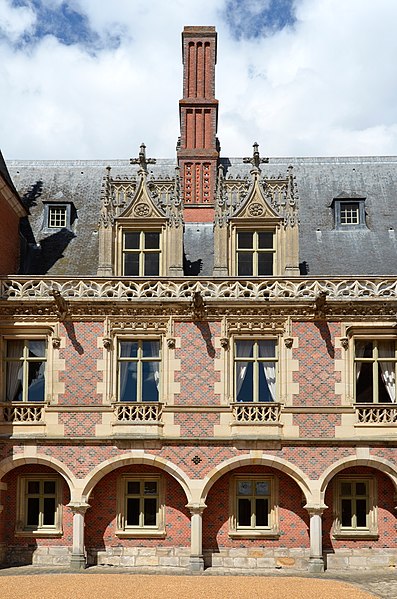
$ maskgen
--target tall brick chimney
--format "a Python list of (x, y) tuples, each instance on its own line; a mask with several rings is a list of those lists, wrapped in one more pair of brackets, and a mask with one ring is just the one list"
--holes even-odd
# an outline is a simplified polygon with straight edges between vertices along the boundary
[(212, 222), (214, 214), (214, 200), (217, 166), (219, 150), (216, 134), (217, 130), (218, 102), (215, 98), (215, 73), (217, 34), (214, 26), (187, 26), (182, 33), (182, 47), (184, 71), (183, 76), (183, 98), (179, 101), (181, 135), (177, 155), (182, 179), (185, 222)]

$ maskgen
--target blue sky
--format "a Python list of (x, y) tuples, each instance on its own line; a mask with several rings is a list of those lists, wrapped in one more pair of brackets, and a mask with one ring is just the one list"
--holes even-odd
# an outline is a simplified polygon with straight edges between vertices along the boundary
[(136, 154), (141, 142), (146, 142), (150, 156), (174, 157), (179, 128), (178, 103), (182, 91), (181, 34), (184, 25), (215, 25), (218, 32), (218, 59), (216, 75), (216, 96), (220, 102), (218, 132), (223, 156), (241, 156), (251, 152), (253, 142), (257, 140), (263, 154), (268, 156), (397, 154), (397, 80), (393, 63), (397, 48), (394, 25), (397, 21), (397, 2), (393, 0), (291, 0), (120, 0), (0, 0), (0, 146), (6, 158), (47, 159), (86, 159), (127, 158)]

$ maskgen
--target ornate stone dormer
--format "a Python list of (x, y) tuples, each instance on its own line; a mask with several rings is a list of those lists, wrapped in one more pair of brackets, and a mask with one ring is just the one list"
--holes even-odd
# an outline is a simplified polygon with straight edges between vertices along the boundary
[(273, 276), (299, 276), (299, 247), (297, 190), (292, 166), (288, 167), (287, 172), (276, 177), (262, 174), (261, 165), (269, 162), (267, 158), (261, 158), (258, 143), (253, 143), (253, 157), (243, 158), (243, 163), (252, 165), (249, 175), (224, 177), (223, 169), (219, 169), (215, 211), (215, 259), (214, 274), (220, 276), (230, 275), (247, 277), (252, 276), (264, 277)]
[(130, 160), (130, 165), (139, 165), (136, 175), (122, 175), (112, 176), (110, 166), (103, 180), (101, 210), (99, 224), (99, 261), (98, 276), (118, 276), (141, 277), (178, 276), (182, 274), (182, 253), (183, 235), (179, 175), (178, 168), (173, 178), (168, 175), (155, 176), (149, 173), (148, 165), (156, 165), (156, 159), (146, 157), (146, 147), (142, 142), (138, 156)]

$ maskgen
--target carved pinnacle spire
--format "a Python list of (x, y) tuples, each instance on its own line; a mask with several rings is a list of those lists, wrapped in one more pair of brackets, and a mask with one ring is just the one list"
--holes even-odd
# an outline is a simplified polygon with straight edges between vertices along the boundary
[(268, 163), (269, 159), (267, 158), (261, 158), (259, 152), (259, 146), (257, 142), (254, 142), (253, 147), (253, 155), (254, 156), (250, 157), (243, 158), (243, 162), (246, 163), (251, 163), (254, 169), (255, 169), (260, 172), (260, 170), (261, 170), (259, 165), (262, 163)]
[(146, 147), (144, 143), (143, 142), (140, 146), (140, 150), (138, 156), (138, 158), (131, 158), (130, 160), (130, 164), (139, 164), (140, 166), (139, 173), (143, 173), (147, 176), (148, 170), (147, 168), (148, 164), (154, 164), (156, 163), (156, 159), (150, 158), (146, 158)]

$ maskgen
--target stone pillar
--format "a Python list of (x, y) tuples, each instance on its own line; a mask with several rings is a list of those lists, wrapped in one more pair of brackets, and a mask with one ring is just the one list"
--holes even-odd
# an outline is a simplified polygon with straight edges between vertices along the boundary
[(87, 503), (80, 502), (70, 503), (67, 505), (71, 509), (73, 516), (73, 539), (72, 554), (70, 564), (70, 568), (73, 570), (81, 570), (86, 568), (86, 560), (84, 542), (84, 519), (86, 511), (90, 507)]
[(306, 507), (310, 517), (310, 551), (309, 566), (308, 568), (309, 572), (318, 573), (324, 571), (324, 562), (322, 548), (322, 515), (325, 508)]
[(202, 513), (207, 506), (203, 504), (188, 504), (187, 506), (191, 514), (191, 543), (190, 566), (191, 571), (195, 572), (204, 571), (204, 560), (202, 550)]

